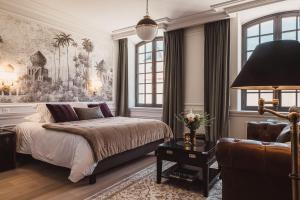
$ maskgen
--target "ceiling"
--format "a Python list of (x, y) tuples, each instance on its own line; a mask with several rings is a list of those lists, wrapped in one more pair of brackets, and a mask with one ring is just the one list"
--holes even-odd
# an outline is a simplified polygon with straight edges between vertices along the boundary
[[(51, 9), (56, 11), (77, 21), (88, 23), (93, 26), (101, 27), (102, 30), (108, 32), (130, 26), (135, 25), (139, 19), (141, 19), (145, 15), (146, 0), (0, 0), (4, 2), (15, 2), (21, 5), (22, 4), (26, 5), (31, 4), (35, 5), (41, 9), (49, 10)], [(209, 10), (211, 5), (229, 1), (227, 0), (149, 0), (149, 6), (150, 16), (155, 19), (167, 17), (172, 19), (190, 15), (204, 11)]]
[[(132, 26), (136, 24), (145, 14), (146, 0), (0, 0), (0, 9), (15, 13), (23, 16), (32, 18), (49, 24), (53, 23), (59, 27), (65, 28), (65, 27), (77, 29), (81, 29), (84, 33), (89, 30), (99, 36), (99, 33), (104, 33), (104, 35), (110, 35), (113, 31)], [(200, 13), (211, 13), (215, 14), (224, 11), (223, 9), (229, 6), (236, 10), (237, 5), (250, 3), (248, 7), (255, 7), (260, 2), (269, 4), (276, 2), (273, 7), (282, 8), (282, 4), (286, 5), (290, 2), (294, 2), (290, 7), (298, 9), (300, 0), (149, 0), (149, 8), (150, 16), (154, 19), (160, 19), (164, 18), (175, 19), (181, 19), (190, 20), (190, 17), (200, 20), (205, 16)], [(253, 17), (259, 13), (256, 11), (252, 13)], [(247, 13), (244, 17), (250, 16), (251, 13)], [(266, 10), (273, 10), (266, 7)]]

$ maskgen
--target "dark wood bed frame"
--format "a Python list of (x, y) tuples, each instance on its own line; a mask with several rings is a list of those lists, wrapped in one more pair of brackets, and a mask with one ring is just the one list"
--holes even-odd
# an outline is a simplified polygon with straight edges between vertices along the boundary
[(112, 168), (130, 161), (136, 159), (153, 151), (155, 151), (158, 145), (164, 142), (164, 139), (161, 139), (136, 148), (123, 152), (107, 158), (99, 162), (93, 172), (89, 177), (88, 175), (89, 180), (89, 184), (95, 184), (96, 182), (96, 175), (101, 173), (107, 170)]

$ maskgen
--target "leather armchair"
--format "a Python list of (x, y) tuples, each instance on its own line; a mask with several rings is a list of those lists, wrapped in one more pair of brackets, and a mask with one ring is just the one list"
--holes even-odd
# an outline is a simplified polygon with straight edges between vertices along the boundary
[[(282, 143), (266, 142), (255, 140), (244, 140), (228, 138), (224, 138), (219, 140), (216, 151), (216, 157), (221, 171), (223, 200), (291, 200), (291, 182), (289, 178), (289, 175), (291, 171), (291, 150), (289, 145)], [(277, 126), (276, 128), (268, 123), (257, 129), (260, 123), (257, 124), (248, 124), (248, 137), (254, 139), (258, 138), (267, 141), (273, 141), (277, 132), (281, 132)], [(271, 134), (270, 130), (274, 131)]]
[(269, 122), (250, 122), (248, 123), (247, 124), (247, 139), (263, 141), (268, 142), (275, 142), (278, 136), (281, 132), (288, 124), (288, 123), (281, 122), (277, 123)]

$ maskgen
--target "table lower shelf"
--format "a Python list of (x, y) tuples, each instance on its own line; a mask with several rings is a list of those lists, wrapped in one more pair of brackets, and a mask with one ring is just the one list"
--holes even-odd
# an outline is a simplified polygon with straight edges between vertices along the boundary
[[(184, 167), (183, 167), (178, 164), (176, 164), (162, 172), (162, 176), (163, 178), (172, 179), (181, 180), (189, 182), (200, 181), (202, 182), (202, 176), (203, 178), (202, 171), (202, 170), (191, 169)], [(219, 176), (219, 170), (214, 168), (209, 168), (209, 182), (210, 186), (211, 184), (213, 185), (218, 178)]]

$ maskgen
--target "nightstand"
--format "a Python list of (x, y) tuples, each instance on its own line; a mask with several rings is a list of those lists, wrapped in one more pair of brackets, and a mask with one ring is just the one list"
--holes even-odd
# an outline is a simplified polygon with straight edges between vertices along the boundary
[[(159, 145), (156, 151), (157, 163), (157, 183), (160, 184), (161, 182), (161, 177), (165, 178), (178, 179), (190, 182), (194, 182), (194, 184), (197, 184), (197, 179), (199, 184), (203, 189), (203, 195), (207, 198), (209, 191), (219, 178), (220, 170), (212, 167), (212, 165), (216, 162), (215, 151), (215, 143), (207, 142), (209, 141), (199, 140), (199, 145), (195, 146), (186, 147), (182, 139), (178, 139), (176, 140), (172, 139), (169, 141)], [(178, 163), (162, 172), (162, 161), (164, 160), (174, 162)], [(202, 170), (191, 170), (184, 167), (184, 165), (188, 165), (202, 168)]]
[(16, 168), (16, 133), (12, 131), (0, 130), (0, 172)]

